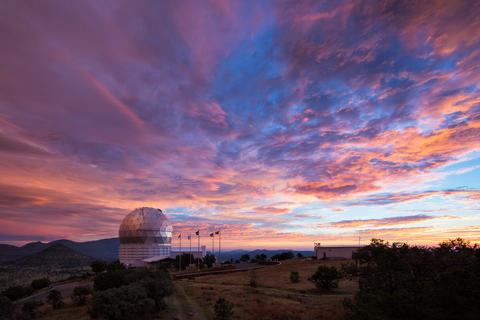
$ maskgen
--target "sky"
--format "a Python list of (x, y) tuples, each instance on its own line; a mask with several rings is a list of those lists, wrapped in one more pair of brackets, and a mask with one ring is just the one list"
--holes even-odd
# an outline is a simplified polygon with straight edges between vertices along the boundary
[(312, 249), (314, 241), (327, 245), (367, 244), (372, 237), (429, 246), (457, 236), (480, 243), (480, 1), (205, 1), (4, 1), (0, 7), (0, 242), (19, 245), (32, 241), (48, 241), (63, 238), (79, 241), (116, 237), (121, 219), (136, 207), (162, 208), (174, 226), (174, 246), (179, 233), (186, 235), (200, 229), (203, 241), (209, 246), (208, 232), (222, 229), (222, 248), (273, 248)]

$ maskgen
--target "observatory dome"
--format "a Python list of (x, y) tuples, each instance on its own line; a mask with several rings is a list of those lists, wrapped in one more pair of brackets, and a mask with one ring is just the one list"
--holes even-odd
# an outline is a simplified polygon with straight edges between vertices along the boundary
[(120, 243), (119, 254), (120, 262), (133, 266), (140, 266), (144, 265), (143, 260), (152, 257), (169, 257), (170, 253), (172, 237), (172, 227), (167, 218), (160, 209), (142, 207), (134, 210), (125, 217), (122, 222), (119, 229), (119, 237)]

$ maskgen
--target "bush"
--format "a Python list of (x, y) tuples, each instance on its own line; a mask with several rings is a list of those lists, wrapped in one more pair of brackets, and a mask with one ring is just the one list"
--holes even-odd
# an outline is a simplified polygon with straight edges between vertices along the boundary
[(29, 301), (24, 303), (22, 309), (22, 318), (25, 319), (31, 319), (35, 318), (35, 309), (36, 309), (44, 304), (43, 303), (38, 301), (32, 300), (34, 301)]
[(10, 318), (13, 311), (13, 305), (10, 299), (4, 295), (0, 295), (0, 319), (8, 319)]
[(294, 271), (292, 271), (290, 275), (290, 279), (292, 283), (298, 283), (300, 281), (299, 277), (299, 273)]
[(342, 263), (341, 265), (341, 269), (344, 274), (348, 276), (351, 280), (354, 277), (358, 276), (358, 268), (356, 264), (354, 263)]
[(93, 318), (103, 317), (101, 318), (112, 320), (123, 320), (138, 319), (149, 313), (153, 313), (155, 309), (155, 301), (148, 297), (147, 291), (143, 285), (139, 283), (135, 283), (119, 288), (114, 288), (93, 294), (91, 309), (88, 311)]
[(256, 262), (258, 263), (266, 261), (267, 257), (265, 254), (259, 254), (261, 255), (256, 255), (254, 259), (251, 260), (251, 262)]
[(317, 270), (308, 280), (314, 283), (316, 287), (325, 291), (329, 291), (333, 289), (338, 287), (338, 283), (342, 276), (340, 272), (334, 267), (330, 267), (322, 265), (317, 268)]
[(241, 256), (240, 261), (243, 262), (248, 262), (250, 260), (250, 256), (247, 254), (245, 254)]
[(50, 292), (47, 297), (47, 302), (52, 305), (53, 310), (54, 309), (57, 309), (63, 307), (64, 303), (63, 304), (61, 293), (57, 290), (53, 289), (55, 290), (50, 291)]
[(297, 253), (297, 258), (299, 258), (300, 259), (304, 257), (302, 253), (300, 252)]
[(294, 258), (294, 253), (291, 251), (287, 251), (289, 252), (285, 252), (278, 254), (276, 254), (270, 259), (275, 260), (279, 260), (277, 261), (292, 259)]
[[(103, 279), (102, 275), (122, 273), (122, 284), (118, 288), (112, 287), (99, 292), (95, 292), (92, 298), (92, 306), (90, 311), (91, 317), (101, 317), (107, 319), (137, 319), (150, 313), (155, 312), (165, 307), (164, 297), (173, 294), (173, 284), (170, 276), (166, 270), (155, 271), (151, 271), (147, 269), (140, 268), (135, 269), (108, 271), (97, 276)], [(105, 281), (98, 281), (99, 285)]]
[(31, 286), (34, 290), (39, 290), (49, 286), (50, 284), (50, 280), (47, 278), (41, 278), (32, 281)]
[(74, 289), (72, 298), (75, 305), (80, 306), (85, 304), (86, 302), (86, 298), (90, 293), (91, 295), (91, 291), (90, 287), (84, 286), (78, 286), (74, 288)]
[(209, 267), (207, 268), (211, 268), (214, 263), (216, 262), (216, 258), (215, 255), (211, 254), (207, 254), (204, 258), (204, 264), (205, 264)]
[(106, 269), (108, 271), (122, 270), (126, 270), (127, 269), (125, 265), (117, 260), (112, 262), (111, 262), (107, 264)]
[(234, 313), (233, 310), (233, 304), (222, 297), (221, 297), (216, 301), (214, 308), (215, 314), (215, 319), (218, 320), (227, 320), (232, 318)]
[(127, 273), (126, 270), (110, 270), (106, 272), (98, 274), (94, 279), (94, 289), (100, 291), (101, 291), (113, 288), (119, 288), (120, 286), (128, 284), (126, 277)]
[(249, 285), (254, 288), (256, 288), (257, 287), (256, 278), (255, 270), (251, 270), (250, 273), (250, 280)]
[(100, 273), (106, 270), (107, 268), (107, 263), (106, 261), (96, 260), (97, 261), (93, 261), (90, 266), (93, 272), (97, 274), (98, 273)]
[(33, 288), (29, 286), (30, 287), (18, 286), (12, 286), (8, 288), (2, 293), (2, 294), (9, 298), (12, 301), (14, 301), (29, 295), (33, 293)]
[(184, 253), (181, 255), (177, 255), (175, 259), (175, 269), (178, 270), (179, 268), (179, 262), (181, 262), (181, 270), (185, 270), (190, 264), (190, 261), (193, 265), (195, 261), (193, 254), (188, 253)]

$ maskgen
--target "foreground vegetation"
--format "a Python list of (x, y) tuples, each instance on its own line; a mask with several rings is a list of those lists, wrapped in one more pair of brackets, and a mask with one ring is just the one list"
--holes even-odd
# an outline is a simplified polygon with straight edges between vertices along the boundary
[[(59, 290), (51, 290), (43, 306), (35, 300), (24, 303), (21, 311), (12, 316), (13, 307), (7, 293), (12, 298), (26, 290), (30, 292), (49, 285), (48, 279), (37, 279), (27, 288), (6, 291), (0, 297), (0, 318), (30, 319), (36, 316), (44, 320), (65, 319), (161, 319), (165, 320), (184, 319), (348, 319), (356, 320), (371, 319), (478, 319), (480, 306), (480, 249), (460, 239), (447, 241), (434, 248), (414, 247), (397, 243), (391, 244), (374, 239), (370, 245), (363, 248), (355, 254), (356, 260), (344, 261), (317, 260), (299, 257), (295, 259), (289, 252), (275, 257), (283, 263), (249, 271), (210, 275), (172, 282), (169, 272), (165, 270), (154, 271), (141, 268), (127, 269), (120, 263), (94, 262), (91, 269), (97, 274), (89, 280), (77, 283), (69, 295), (62, 296)], [(259, 256), (252, 258), (263, 263), (265, 259)], [(179, 272), (173, 264), (171, 272)]]
[(439, 320), (456, 319), (463, 320), (480, 318), (480, 250), (477, 246), (473, 246), (461, 239), (451, 240), (441, 243), (439, 247), (433, 248), (410, 246), (398, 243), (391, 245), (375, 238), (370, 245), (361, 249), (356, 255), (360, 263), (359, 290), (354, 299), (345, 303), (347, 310), (347, 319), (363, 320), (388, 319), (431, 319)]

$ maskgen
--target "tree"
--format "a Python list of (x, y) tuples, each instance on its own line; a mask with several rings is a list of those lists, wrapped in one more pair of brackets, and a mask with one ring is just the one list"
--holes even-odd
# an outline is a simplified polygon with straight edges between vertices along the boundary
[(256, 274), (254, 269), (251, 269), (250, 272), (250, 280), (249, 285), (254, 288), (258, 287), (257, 286), (256, 279)]
[(53, 309), (57, 309), (62, 307), (64, 304), (62, 300), (62, 296), (60, 292), (58, 290), (54, 289), (48, 294), (47, 299), (48, 303), (52, 305)]
[(353, 301), (345, 300), (346, 319), (362, 320), (367, 319), (388, 319), (392, 320), (409, 319), (441, 320), (452, 319), (478, 319), (480, 311), (480, 249), (461, 239), (457, 238), (443, 242), (437, 247), (431, 248), (415, 246), (411, 247), (406, 244), (398, 243), (390, 244), (381, 240), (373, 239), (370, 245), (358, 250), (357, 256), (361, 264), (359, 270), (359, 290), (356, 294)]
[(333, 289), (338, 287), (338, 283), (342, 276), (340, 272), (333, 266), (329, 267), (328, 266), (320, 265), (317, 270), (308, 280), (314, 283), (316, 287), (325, 291), (329, 291)]
[(44, 304), (43, 303), (38, 301), (32, 300), (33, 301), (28, 301), (23, 304), (22, 311), (22, 318), (20, 319), (31, 319), (35, 318), (35, 309), (36, 309)]
[(50, 284), (50, 280), (47, 278), (39, 278), (41, 279), (36, 279), (31, 282), (31, 287), (35, 290), (39, 290), (43, 288), (48, 287)]
[(215, 263), (216, 259), (215, 255), (211, 254), (207, 254), (204, 258), (204, 263), (209, 267), (207, 268), (211, 268), (214, 263)]
[(29, 295), (33, 293), (33, 288), (29, 286), (11, 286), (6, 289), (2, 294), (9, 298), (12, 301), (14, 301)]
[(299, 277), (299, 273), (295, 271), (292, 271), (290, 275), (290, 279), (292, 283), (298, 283), (300, 281)]
[(248, 262), (250, 260), (250, 256), (247, 254), (243, 254), (240, 259), (241, 262)]
[(292, 259), (294, 258), (294, 256), (293, 252), (289, 251), (287, 252), (283, 252), (279, 254), (275, 254), (271, 259), (274, 260), (279, 260), (277, 261)]
[(252, 258), (252, 262), (256, 262), (258, 263), (265, 262), (267, 258), (268, 257), (264, 254), (259, 254), (259, 255), (257, 254), (253, 260)]
[(341, 264), (341, 268), (342, 272), (346, 275), (351, 279), (354, 277), (358, 276), (358, 268), (356, 264), (351, 262), (349, 263), (343, 263)]
[(86, 301), (86, 297), (90, 294), (91, 294), (92, 290), (87, 286), (78, 286), (74, 288), (74, 289), (72, 298), (74, 302), (74, 304), (78, 306), (85, 305)]
[(112, 288), (101, 292), (97, 292), (93, 295), (91, 309), (88, 311), (93, 318), (102, 318), (112, 320), (122, 320), (139, 319), (148, 313), (151, 313), (155, 311), (155, 303), (154, 299), (148, 297), (147, 291), (143, 285), (138, 282), (118, 288)]
[(93, 272), (96, 274), (100, 273), (106, 270), (107, 268), (107, 263), (106, 261), (96, 260), (92, 262), (90, 266)]
[(233, 310), (233, 304), (222, 297), (220, 297), (216, 302), (214, 307), (215, 315), (215, 319), (218, 320), (227, 320), (232, 318), (234, 313)]
[(188, 253), (184, 253), (181, 255), (177, 255), (175, 259), (175, 267), (178, 271), (179, 265), (179, 261), (181, 261), (181, 269), (183, 270), (187, 268), (189, 266), (190, 262), (194, 263), (195, 260), (193, 254)]
[(111, 262), (107, 264), (106, 269), (108, 271), (122, 270), (126, 270), (127, 269), (125, 265), (117, 260), (112, 262)]
[(297, 258), (299, 258), (300, 259), (304, 257), (302, 253), (300, 252), (297, 253)]
[(110, 270), (103, 273), (98, 274), (94, 279), (94, 289), (99, 291), (106, 290), (112, 288), (117, 288), (123, 285), (129, 284), (126, 278), (127, 273), (126, 270)]
[(13, 305), (10, 299), (4, 295), (0, 295), (0, 319), (10, 319), (11, 315), (13, 311)]

